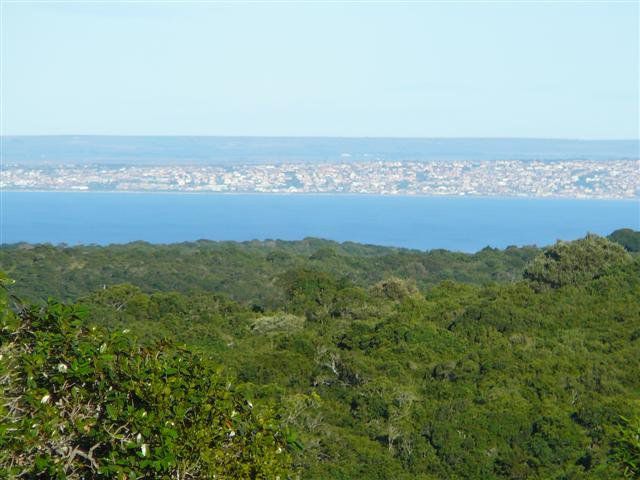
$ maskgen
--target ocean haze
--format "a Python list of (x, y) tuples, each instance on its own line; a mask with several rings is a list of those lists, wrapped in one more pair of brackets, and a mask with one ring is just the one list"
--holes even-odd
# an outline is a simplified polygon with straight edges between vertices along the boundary
[(640, 159), (640, 140), (598, 140), (511, 138), (376, 138), (326, 137), (240, 137), (218, 136), (81, 136), (2, 136), (2, 158), (5, 164), (33, 165), (44, 164), (162, 165), (198, 164), (203, 165), (282, 163), (298, 162), (303, 163), (366, 161), (511, 160), (545, 160), (586, 159), (604, 161), (612, 159)]

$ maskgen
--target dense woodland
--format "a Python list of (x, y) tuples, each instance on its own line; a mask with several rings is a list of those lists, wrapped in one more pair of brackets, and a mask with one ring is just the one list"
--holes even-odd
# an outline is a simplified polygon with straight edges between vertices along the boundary
[(593, 235), (547, 247), (487, 248), (473, 255), (438, 250), (426, 252), (308, 239), (298, 242), (199, 242), (169, 245), (60, 246), (17, 244), (0, 248), (2, 344), (0, 348), (0, 466), (8, 477), (101, 478), (524, 479), (640, 479), (640, 232), (624, 229), (604, 238)]
[(224, 242), (201, 241), (189, 243), (160, 245), (138, 242), (123, 245), (70, 247), (64, 246), (19, 244), (0, 247), (0, 267), (16, 281), (15, 294), (34, 300), (44, 300), (50, 296), (66, 301), (73, 301), (102, 287), (125, 283), (138, 286), (146, 293), (173, 291), (189, 294), (196, 292), (209, 292), (227, 295), (234, 300), (274, 308), (282, 304), (284, 297), (278, 279), (289, 272), (304, 269), (322, 272), (364, 288), (393, 276), (411, 280), (420, 288), (435, 285), (443, 280), (480, 284), (492, 281), (507, 282), (520, 278), (525, 266), (540, 251), (534, 247), (510, 247), (503, 251), (487, 248), (473, 255), (437, 250), (427, 252), (330, 241), (311, 238), (295, 242), (278, 241)]

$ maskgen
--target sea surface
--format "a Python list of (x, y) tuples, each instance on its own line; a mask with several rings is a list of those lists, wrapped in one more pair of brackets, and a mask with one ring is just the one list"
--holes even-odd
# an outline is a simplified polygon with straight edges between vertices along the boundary
[(420, 249), (442, 248), (472, 253), (487, 246), (503, 248), (510, 245), (548, 245), (559, 239), (569, 240), (583, 236), (588, 232), (606, 235), (621, 227), (640, 229), (640, 201), (494, 198), (337, 195), (244, 195), (125, 193), (2, 192), (1, 196), (0, 242), (5, 243), (29, 242), (34, 243), (99, 244), (122, 243), (140, 240), (156, 243), (168, 243), (203, 239), (245, 241), (255, 239), (274, 239), (295, 240), (309, 237)]

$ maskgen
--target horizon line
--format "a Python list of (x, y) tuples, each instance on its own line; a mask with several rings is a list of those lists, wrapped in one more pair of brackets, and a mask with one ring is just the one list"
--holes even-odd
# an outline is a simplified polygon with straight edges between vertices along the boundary
[(78, 133), (80, 134), (64, 133), (60, 134), (0, 134), (0, 138), (13, 138), (18, 137), (22, 138), (45, 137), (101, 137), (160, 138), (164, 137), (169, 138), (266, 138), (281, 139), (285, 138), (304, 139), (369, 139), (374, 140), (378, 139), (391, 140), (395, 139), (402, 140), (545, 140), (568, 141), (597, 142), (603, 141), (640, 142), (640, 138), (620, 138), (616, 137), (596, 138), (566, 137), (508, 136), (389, 136), (378, 136), (356, 135), (352, 136), (332, 135), (255, 135), (235, 134), (231, 135), (217, 134), (122, 134), (118, 133), (110, 134)]

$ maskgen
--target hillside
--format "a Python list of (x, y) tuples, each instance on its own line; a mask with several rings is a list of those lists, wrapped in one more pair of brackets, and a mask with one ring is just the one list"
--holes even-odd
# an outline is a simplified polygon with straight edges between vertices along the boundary
[[(114, 331), (131, 330), (145, 348), (156, 349), (158, 339), (169, 338), (224, 368), (240, 398), (249, 398), (258, 409), (273, 411), (280, 431), (288, 432), (286, 446), (293, 470), (290, 478), (383, 479), (599, 479), (638, 478), (636, 432), (640, 411), (640, 258), (617, 244), (595, 235), (573, 242), (561, 242), (543, 250), (532, 248), (483, 251), (471, 256), (446, 252), (418, 252), (318, 241), (229, 244), (199, 243), (163, 246), (140, 244), (104, 247), (15, 246), (2, 248), (2, 267), (29, 283), (22, 290), (39, 296), (49, 289), (75, 299), (85, 312), (80, 325)], [(257, 295), (263, 282), (268, 293)], [(456, 274), (469, 281), (455, 281)], [(28, 274), (19, 269), (31, 265)]]
[(178, 291), (183, 293), (202, 291), (225, 294), (240, 302), (249, 302), (268, 307), (276, 306), (283, 298), (276, 279), (290, 270), (305, 268), (325, 272), (363, 287), (392, 276), (410, 279), (422, 288), (447, 280), (478, 284), (494, 281), (510, 281), (520, 278), (525, 265), (540, 251), (534, 247), (511, 247), (503, 251), (489, 248), (472, 255), (441, 250), (421, 251), (331, 241), (310, 238), (300, 241), (215, 242), (203, 240), (197, 242), (163, 245), (155, 245), (143, 242), (105, 246), (64, 246), (19, 244), (0, 246), (0, 268), (17, 281), (16, 293), (28, 299), (42, 300), (50, 296), (66, 300), (74, 300), (98, 288), (121, 283), (130, 283), (149, 293), (155, 291)]

